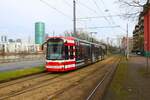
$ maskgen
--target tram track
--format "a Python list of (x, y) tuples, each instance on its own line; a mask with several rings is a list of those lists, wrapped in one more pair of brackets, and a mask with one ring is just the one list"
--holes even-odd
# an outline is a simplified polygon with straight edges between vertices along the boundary
[[(70, 78), (71, 77), (68, 77), (54, 81), (51, 81), (61, 76), (63, 77), (63, 76), (67, 74), (56, 74), (55, 76), (55, 74), (50, 78), (48, 78), (39, 82), (38, 82), (35, 84), (29, 85), (29, 86), (19, 90), (15, 91), (13, 91), (4, 95), (0, 95), (0, 100), (5, 99), (12, 97), (16, 97), (15, 96), (23, 94), (29, 92), (34, 91), (34, 90), (48, 86), (51, 84), (53, 84), (61, 82), (64, 80), (66, 80)], [(4, 87), (8, 86), (8, 87), (12, 85), (19, 84), (17, 83), (28, 81), (26, 80), (31, 80), (35, 78), (39, 78), (42, 77), (40, 78), (47, 76), (45, 75), (50, 75), (46, 73), (44, 75), (43, 73), (40, 77), (40, 74), (38, 77), (38, 75), (34, 77), (22, 80), (23, 81), (14, 82), (13, 84), (11, 83), (4, 86)], [(92, 71), (88, 71), (91, 73), (85, 75), (84, 77), (77, 81), (79, 81), (79, 82), (86, 78), (87, 76), (99, 69), (99, 68), (96, 69)], [(70, 86), (63, 89), (54, 93), (55, 94), (57, 94), (63, 91), (67, 90), (67, 88), (70, 88), (74, 86), (74, 84), (70, 85)], [(101, 64), (101, 68), (103, 68), (107, 62), (111, 62), (109, 61), (114, 59), (112, 58), (108, 60), (104, 63), (103, 64), (102, 66)], [(1, 90), (2, 89), (2, 85), (0, 85)], [(87, 68), (86, 66), (85, 68)], [(74, 73), (73, 71), (72, 73)], [(75, 77), (74, 75), (73, 77)]]
[(21, 80), (15, 79), (17, 80), (13, 80), (10, 82), (11, 81), (1, 83), (0, 85), (0, 89), (5, 87), (13, 85), (18, 83), (27, 81), (33, 79), (45, 76), (46, 75), (50, 73), (41, 73), (39, 74), (25, 77)]
[[(54, 100), (57, 99), (57, 96), (61, 95), (63, 93), (73, 88), (78, 86), (80, 83), (82, 83), (82, 81), (86, 80), (86, 78), (88, 78), (88, 76), (90, 76), (94, 72), (94, 73), (98, 72), (98, 68), (89, 73), (88, 75), (86, 75), (85, 77), (82, 77), (80, 80), (77, 81), (77, 83), (69, 85), (71, 86), (65, 87), (64, 89), (61, 89), (60, 91), (57, 91), (55, 93), (50, 94), (50, 96), (48, 96), (48, 98), (47, 98), (48, 100), (53, 100), (54, 99)], [(102, 68), (101, 70), (106, 70), (107, 73), (107, 70), (106, 70), (107, 68), (105, 68), (105, 66), (110, 67), (111, 66), (103, 65), (103, 66), (101, 66)], [(103, 80), (103, 77), (105, 77), (105, 74), (104, 75), (101, 75), (101, 79)], [(108, 61), (112, 63), (112, 62), (116, 62), (112, 59), (111, 61)], [(118, 59), (115, 60), (118, 61)], [(43, 98), (43, 99), (46, 99), (46, 98)], [(77, 83), (79, 83), (77, 84)]]
[[(13, 93), (8, 93), (7, 95), (0, 97), (0, 100), (6, 99), (12, 97), (25, 93), (36, 89), (39, 88), (44, 87), (42, 86), (47, 86), (47, 84), (41, 86), (37, 86), (37, 83), (36, 86), (30, 86), (22, 90), (16, 91), (11, 92)], [(60, 76), (56, 76), (52, 78), (44, 81), (42, 82), (46, 82), (56, 78)], [(38, 84), (40, 84), (39, 82)]]
[(102, 77), (102, 81), (101, 79), (96, 86), (90, 93), (86, 99), (87, 100), (94, 100), (92, 99), (96, 100), (94, 98), (96, 94), (96, 91), (98, 91), (98, 89), (102, 87), (102, 85), (104, 82), (105, 81), (109, 78), (107, 77), (111, 77), (111, 75), (113, 75), (117, 68), (117, 67), (119, 64), (121, 60), (121, 58), (119, 58), (119, 60), (116, 66), (114, 66), (111, 70), (104, 74), (103, 79)]
[[(10, 87), (11, 89), (14, 84), (16, 87), (15, 89), (17, 90), (14, 90), (6, 92), (2, 92), (3, 94), (0, 93), (0, 100), (1, 100), (14, 96), (27, 92), (33, 89), (37, 89), (32, 87), (34, 87), (40, 85), (38, 84), (43, 84), (43, 82), (46, 82), (54, 79), (60, 76), (60, 74), (58, 74), (50, 76), (50, 74), (48, 73), (44, 73), (46, 74), (41, 74), (37, 76), (31, 77), (30, 77), (27, 79), (19, 81), (13, 83), (5, 84), (7, 85), (2, 85), (0, 89), (2, 89), (0, 91), (2, 91), (4, 89), (4, 90), (8, 89)], [(36, 77), (37, 82), (33, 83), (30, 84), (29, 82), (28, 85), (25, 86), (24, 84), (26, 84), (24, 82), (30, 81), (35, 80)], [(23, 84), (19, 87), (16, 85), (21, 85), (19, 84)], [(44, 77), (44, 79), (42, 80), (39, 78), (42, 78)], [(37, 80), (39, 79), (40, 79), (41, 80)], [(5, 89), (3, 88), (7, 88)]]

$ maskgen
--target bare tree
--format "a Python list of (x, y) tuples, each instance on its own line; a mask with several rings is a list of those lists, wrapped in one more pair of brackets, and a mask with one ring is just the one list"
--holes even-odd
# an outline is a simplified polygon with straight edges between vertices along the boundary
[(144, 6), (143, 1), (146, 2), (146, 0), (138, 1), (140, 0), (119, 0), (119, 2), (120, 2), (124, 5), (135, 7), (139, 8)]
[(137, 19), (140, 13), (143, 9), (144, 5), (149, 1), (147, 0), (119, 0), (117, 1), (119, 4), (120, 9), (121, 7), (121, 11), (122, 9), (124, 13), (125, 13), (123, 17), (124, 18), (130, 19), (134, 20)]

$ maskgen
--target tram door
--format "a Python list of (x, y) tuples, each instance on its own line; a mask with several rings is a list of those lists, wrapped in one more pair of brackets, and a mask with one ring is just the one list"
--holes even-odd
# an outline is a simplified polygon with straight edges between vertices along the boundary
[(70, 59), (74, 59), (75, 57), (75, 46), (68, 46), (69, 48), (69, 57)]
[(95, 49), (94, 51), (95, 48), (93, 44), (92, 46), (92, 51), (91, 49), (92, 53), (92, 62), (95, 62), (96, 58), (95, 60)]
[(75, 59), (75, 46), (69, 45), (65, 45), (65, 59), (67, 60), (71, 60)]

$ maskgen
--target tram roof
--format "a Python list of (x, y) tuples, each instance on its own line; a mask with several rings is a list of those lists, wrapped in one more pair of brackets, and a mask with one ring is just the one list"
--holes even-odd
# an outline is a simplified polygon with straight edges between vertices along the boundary
[(48, 39), (51, 38), (61, 38), (69, 40), (75, 40), (87, 43), (95, 45), (103, 46), (107, 46), (105, 44), (101, 43), (95, 43), (87, 41), (88, 40), (83, 40), (78, 38), (67, 36), (68, 37), (62, 36), (50, 36), (52, 37), (48, 37)]

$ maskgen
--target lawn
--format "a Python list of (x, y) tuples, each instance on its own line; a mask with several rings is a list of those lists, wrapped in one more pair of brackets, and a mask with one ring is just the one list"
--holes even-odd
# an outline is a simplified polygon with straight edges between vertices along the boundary
[(120, 64), (117, 66), (117, 69), (111, 83), (106, 92), (107, 92), (105, 96), (104, 95), (104, 100), (127, 100), (128, 93), (130, 93), (123, 87), (125, 87), (125, 83), (126, 83), (128, 76), (127, 78), (128, 70), (128, 62), (125, 57), (122, 57), (121, 60)]
[(33, 74), (40, 73), (45, 71), (44, 66), (37, 66), (39, 67), (28, 68), (16, 70), (3, 72), (0, 73), (0, 82), (7, 81), (13, 79), (19, 78), (20, 77), (27, 76)]

